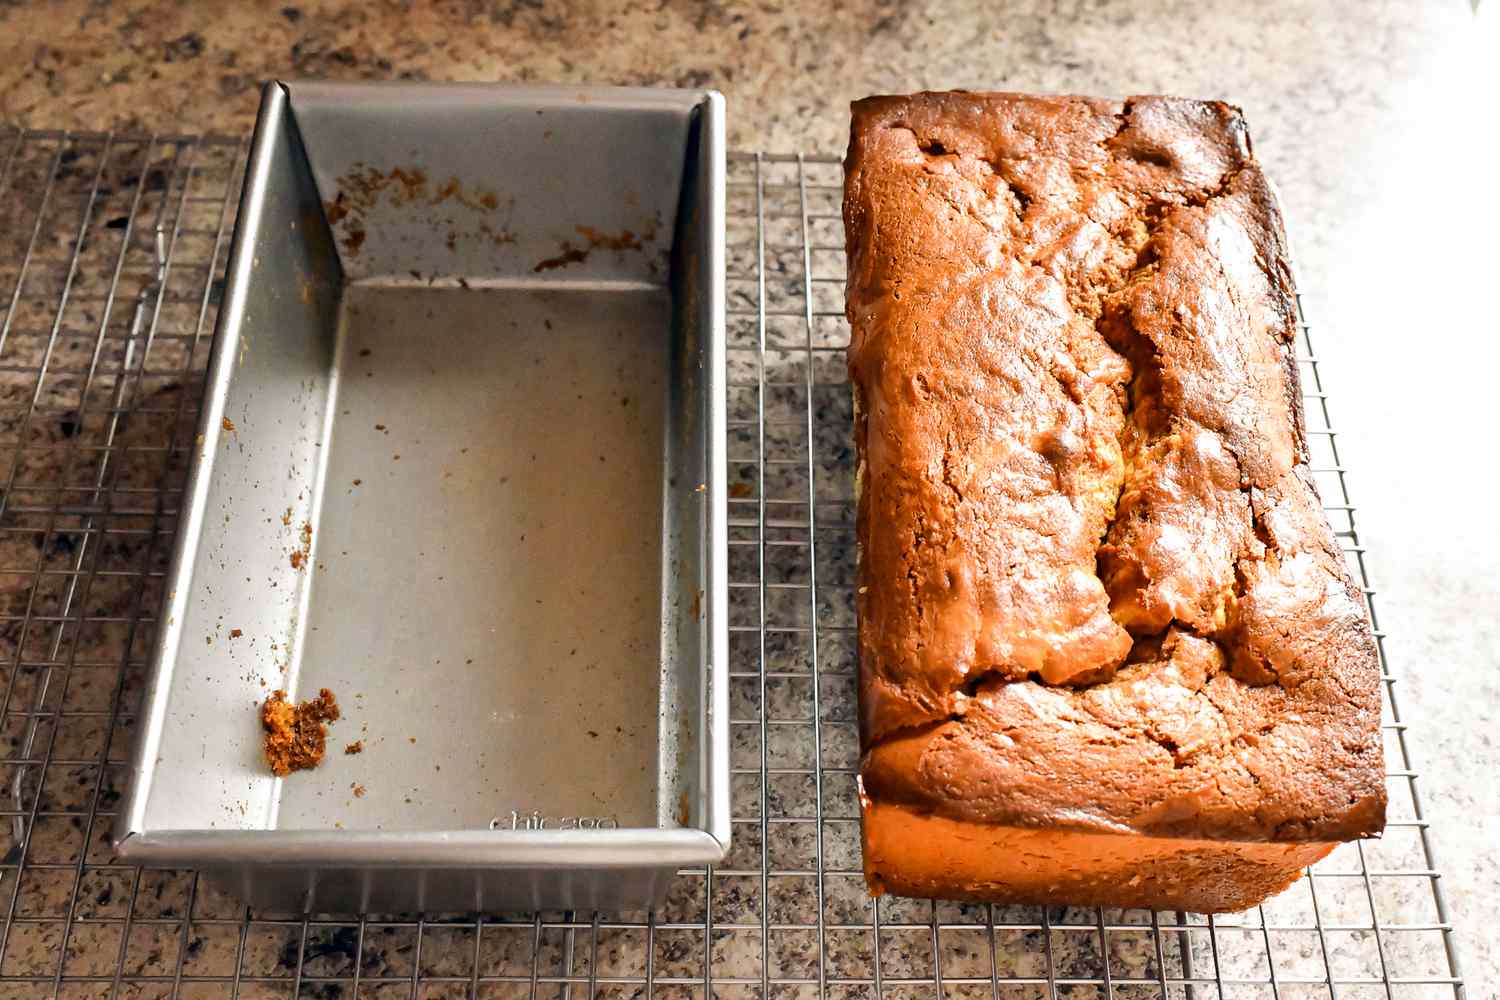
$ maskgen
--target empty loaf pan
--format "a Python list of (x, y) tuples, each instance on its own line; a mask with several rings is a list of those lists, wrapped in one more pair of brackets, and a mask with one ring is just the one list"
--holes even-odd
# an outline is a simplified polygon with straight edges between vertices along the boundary
[[(266, 87), (234, 239), (199, 440), (117, 852), (132, 862), (198, 867), (255, 905), (310, 910), (620, 909), (658, 903), (676, 869), (720, 861), (729, 839), (723, 376), (723, 102), (712, 92), (443, 85), (295, 84)], [(276, 779), (263, 758), (257, 704), (278, 687), (303, 700), (328, 687), (343, 706), (320, 767)]]

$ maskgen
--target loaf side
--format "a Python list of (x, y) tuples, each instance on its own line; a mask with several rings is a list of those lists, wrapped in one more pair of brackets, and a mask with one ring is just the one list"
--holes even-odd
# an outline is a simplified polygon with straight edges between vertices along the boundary
[(1295, 882), (1306, 868), (1327, 856), (1337, 843), (1252, 843), (1165, 837), (1132, 837), (1062, 829), (1043, 830), (999, 824), (975, 824), (892, 804), (874, 804), (863, 816), (862, 842), (869, 882), (878, 894), (1032, 905), (1099, 906), (1209, 913), (1239, 912), (1252, 907)]

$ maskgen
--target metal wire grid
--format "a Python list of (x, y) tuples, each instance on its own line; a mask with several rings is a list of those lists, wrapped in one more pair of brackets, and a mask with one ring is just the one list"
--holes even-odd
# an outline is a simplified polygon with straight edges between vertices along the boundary
[[(840, 174), (836, 160), (743, 154), (730, 161), (729, 280), (734, 849), (720, 868), (682, 872), (662, 909), (649, 914), (305, 915), (251, 911), (191, 872), (143, 870), (112, 864), (107, 839), (121, 792), (196, 419), (245, 148), (237, 138), (0, 132), (0, 425), (0, 630), (3, 677), (4, 856), (0, 858), (0, 997), (432, 997), (891, 1000), (1048, 997), (1462, 997), (1463, 988), (1391, 677), (1384, 678), (1392, 821), (1384, 840), (1342, 848), (1281, 898), (1234, 918), (1066, 908), (986, 907), (866, 896), (860, 875), (855, 774), (851, 411), (845, 375)], [(1308, 419), (1330, 517), (1362, 581), (1366, 575), (1321, 384), (1303, 329)]]

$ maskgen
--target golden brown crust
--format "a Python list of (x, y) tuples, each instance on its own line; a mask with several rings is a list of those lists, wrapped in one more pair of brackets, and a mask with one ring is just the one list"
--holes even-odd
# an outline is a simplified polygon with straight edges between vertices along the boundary
[(877, 893), (1051, 906), (1063, 900), (1070, 905), (1119, 907), (1215, 913), (1244, 911), (1285, 888), (1336, 846), (1332, 843), (1240, 843), (1179, 838), (1135, 838), (1058, 829), (1042, 830), (962, 822), (896, 805), (874, 804), (865, 810), (862, 834), (867, 877)]
[(1294, 353), (1295, 302), (1281, 220), (1234, 107), (1153, 96), (1123, 101), (949, 92), (857, 101), (845, 178), (850, 373), (856, 398), (859, 492), (862, 779), (870, 798), (973, 822), (1210, 840), (1324, 842), (1372, 834), (1384, 824), (1377, 653), (1363, 603), (1323, 516), (1308, 468)]

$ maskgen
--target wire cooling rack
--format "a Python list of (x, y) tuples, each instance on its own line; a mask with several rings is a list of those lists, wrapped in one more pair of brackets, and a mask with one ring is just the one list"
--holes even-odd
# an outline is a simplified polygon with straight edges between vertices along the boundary
[[(833, 159), (741, 154), (730, 161), (728, 218), (734, 847), (720, 868), (682, 872), (663, 908), (650, 914), (308, 915), (251, 911), (194, 874), (113, 865), (108, 835), (121, 798), (199, 405), (246, 146), (237, 138), (0, 131), (0, 668), (3, 672), (0, 751), (0, 997), (502, 997), (514, 1000), (968, 1000), (1055, 997), (1463, 997), (1463, 987), (1390, 675), (1384, 677), (1390, 820), (1383, 840), (1343, 846), (1285, 894), (1252, 912), (1216, 919), (1178, 913), (966, 905), (866, 896), (860, 872), (855, 767), (851, 403), (845, 376), (840, 168)], [(1327, 511), (1361, 581), (1367, 579), (1323, 390), (1304, 330), (1301, 349), (1310, 436)]]

